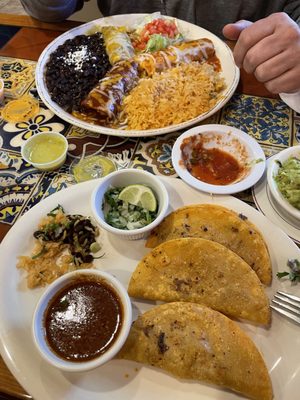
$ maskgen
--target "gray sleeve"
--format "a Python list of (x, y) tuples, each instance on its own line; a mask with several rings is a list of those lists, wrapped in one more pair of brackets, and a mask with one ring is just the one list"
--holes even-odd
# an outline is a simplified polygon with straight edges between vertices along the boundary
[(27, 14), (41, 21), (48, 22), (58, 22), (62, 21), (66, 19), (76, 11), (83, 7), (83, 0), (20, 0), (23, 7)]
[(291, 0), (286, 2), (286, 5), (283, 10), (285, 12), (295, 21), (300, 25), (300, 0)]

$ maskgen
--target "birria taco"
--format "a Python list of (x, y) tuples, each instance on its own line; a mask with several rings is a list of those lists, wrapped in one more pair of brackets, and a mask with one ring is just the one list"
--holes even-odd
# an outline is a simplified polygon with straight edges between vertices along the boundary
[(160, 368), (179, 378), (197, 380), (227, 388), (255, 400), (269, 400), (273, 398), (271, 381), (264, 361), (260, 353), (252, 341), (235, 322), (218, 312), (214, 311), (207, 307), (192, 303), (177, 302), (161, 305), (153, 308), (142, 315), (134, 322), (126, 342), (117, 357), (123, 359), (128, 359)]
[(211, 204), (199, 204), (182, 207), (172, 212), (162, 221), (160, 225), (153, 230), (146, 243), (146, 247), (152, 248), (170, 239), (188, 237), (199, 237), (217, 242), (225, 246), (240, 256), (245, 261), (246, 261), (255, 272), (263, 284), (270, 285), (272, 278), (272, 271), (270, 258), (266, 244), (262, 235), (255, 225), (248, 220), (247, 216), (237, 213), (223, 206)]
[(255, 323), (266, 325), (270, 323), (270, 312), (269, 301), (263, 286), (255, 273), (243, 259), (223, 245), (209, 240), (198, 238), (172, 239), (156, 247), (140, 261), (131, 277), (128, 288), (129, 296), (151, 300), (158, 300), (167, 302), (180, 301), (193, 302), (206, 305), (231, 317), (251, 321)]

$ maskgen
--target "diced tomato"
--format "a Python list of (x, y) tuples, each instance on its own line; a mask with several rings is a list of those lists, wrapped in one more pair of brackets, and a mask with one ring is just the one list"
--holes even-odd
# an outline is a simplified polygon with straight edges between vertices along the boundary
[(157, 33), (158, 34), (164, 34), (170, 37), (174, 37), (178, 32), (175, 22), (170, 20), (158, 19), (156, 19), (146, 24), (141, 34), (142, 37), (150, 35)]
[(179, 33), (176, 25), (174, 21), (172, 20), (158, 18), (146, 24), (140, 34), (140, 38), (135, 40), (133, 43), (134, 48), (140, 50), (144, 50), (149, 40), (151, 35), (155, 34), (159, 34), (168, 37), (172, 39)]
[(144, 50), (146, 46), (146, 44), (144, 43), (140, 43), (135, 47), (140, 50)]
[(148, 28), (149, 34), (155, 34), (157, 31), (158, 27), (152, 26)]

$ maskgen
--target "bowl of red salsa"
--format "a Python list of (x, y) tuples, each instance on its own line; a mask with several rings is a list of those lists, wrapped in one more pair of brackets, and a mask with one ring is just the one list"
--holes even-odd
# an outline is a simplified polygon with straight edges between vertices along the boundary
[(239, 192), (247, 189), (255, 184), (261, 177), (265, 169), (265, 155), (259, 144), (250, 136), (246, 133), (236, 128), (224, 125), (211, 124), (195, 127), (190, 129), (177, 138), (172, 150), (172, 161), (174, 168), (177, 173), (186, 183), (195, 188), (202, 191), (214, 194), (230, 194)]
[(33, 319), (33, 338), (41, 357), (53, 366), (65, 371), (73, 372), (86, 371), (97, 367), (112, 359), (119, 351), (127, 338), (132, 322), (132, 306), (126, 290), (116, 278), (110, 274), (96, 269), (84, 269), (65, 274), (50, 284), (38, 302)]

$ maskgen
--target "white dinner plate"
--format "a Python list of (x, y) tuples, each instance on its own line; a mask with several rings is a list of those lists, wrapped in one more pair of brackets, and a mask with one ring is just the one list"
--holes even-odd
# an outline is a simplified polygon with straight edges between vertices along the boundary
[(129, 14), (125, 15), (118, 15), (99, 19), (89, 22), (64, 33), (49, 44), (42, 53), (39, 58), (36, 68), (36, 86), (39, 94), (43, 102), (57, 115), (64, 120), (83, 129), (114, 136), (135, 137), (142, 136), (144, 137), (163, 134), (183, 129), (201, 121), (215, 113), (226, 104), (233, 94), (238, 84), (240, 75), (239, 70), (236, 66), (233, 57), (232, 52), (225, 42), (210, 32), (202, 28), (187, 22), (177, 19), (179, 30), (183, 33), (185, 38), (189, 40), (197, 39), (205, 37), (212, 40), (216, 50), (216, 54), (221, 63), (222, 70), (222, 74), (225, 80), (226, 88), (220, 99), (214, 107), (208, 111), (192, 119), (182, 123), (158, 129), (144, 130), (136, 130), (114, 129), (89, 123), (78, 119), (62, 109), (58, 104), (51, 100), (46, 84), (44, 71), (50, 55), (58, 46), (62, 44), (68, 39), (74, 38), (75, 36), (89, 32), (97, 27), (110, 25), (131, 27), (142, 21), (147, 14)]
[[(294, 222), (281, 212), (274, 202), (270, 189), (267, 182), (267, 169), (262, 177), (252, 189), (253, 198), (256, 205), (259, 210), (270, 220), (275, 224), (281, 228), (287, 235), (297, 243), (300, 244), (300, 230)], [(279, 155), (274, 155), (267, 160), (267, 166), (273, 158)]]
[[(232, 194), (240, 192), (247, 189), (252, 186), (260, 179), (264, 172), (265, 168), (265, 155), (258, 142), (246, 133), (234, 127), (217, 124), (209, 124), (195, 127), (188, 130), (179, 136), (174, 143), (172, 150), (172, 163), (175, 170), (180, 177), (188, 184), (197, 189), (208, 193), (217, 194)], [(190, 173), (184, 164), (182, 157), (181, 145), (184, 139), (200, 134), (206, 135), (211, 133), (213, 135), (218, 133), (218, 138), (213, 138), (210, 143), (203, 146), (206, 148), (216, 147), (229, 153), (242, 163), (248, 163), (251, 165), (249, 173), (242, 179), (238, 182), (226, 185), (214, 185), (199, 180)], [(245, 160), (245, 148), (247, 152), (247, 156)]]
[[(172, 400), (176, 399), (195, 400), (231, 400), (243, 398), (233, 393), (214, 386), (186, 380), (177, 379), (161, 370), (125, 360), (114, 360), (101, 367), (85, 373), (70, 373), (62, 372), (49, 365), (40, 357), (33, 343), (31, 328), (33, 312), (39, 298), (45, 289), (41, 288), (32, 290), (27, 289), (23, 272), (16, 268), (18, 255), (29, 254), (33, 244), (32, 234), (41, 218), (58, 204), (62, 205), (68, 213), (79, 213), (87, 216), (91, 214), (89, 199), (97, 181), (88, 181), (63, 190), (50, 196), (27, 212), (10, 230), (4, 239), (0, 248), (0, 347), (2, 356), (12, 372), (24, 388), (37, 400), (52, 400), (56, 399), (71, 400), (148, 400), (157, 399)], [(238, 323), (250, 336), (261, 351), (271, 376), (276, 400), (296, 400), (300, 391), (300, 372), (299, 365), (300, 343), (299, 326), (274, 313), (271, 328), (267, 329), (244, 323)], [(248, 217), (262, 232), (269, 248), (274, 274), (272, 287), (267, 289), (267, 294), (271, 298), (276, 290), (281, 289), (300, 295), (300, 287), (291, 285), (289, 281), (281, 282), (276, 277), (276, 271), (286, 269), (287, 258), (300, 258), (300, 251), (287, 235), (252, 207), (230, 196), (211, 196), (195, 190), (177, 178), (162, 178), (170, 195), (170, 210), (189, 204), (202, 203), (222, 204)], [(139, 261), (149, 250), (144, 247), (145, 241), (123, 241), (101, 230), (102, 249), (106, 256), (96, 261), (97, 268), (111, 272), (127, 287), (130, 276)], [(152, 307), (155, 302), (147, 301), (143, 302), (133, 301), (134, 316)]]

